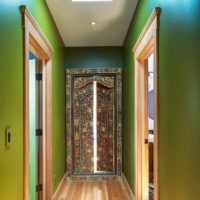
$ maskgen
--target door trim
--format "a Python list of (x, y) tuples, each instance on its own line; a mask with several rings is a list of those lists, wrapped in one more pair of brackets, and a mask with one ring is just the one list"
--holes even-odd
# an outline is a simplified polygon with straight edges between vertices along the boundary
[(115, 77), (116, 87), (117, 92), (115, 100), (116, 100), (116, 121), (115, 134), (117, 140), (115, 143), (116, 154), (115, 167), (115, 173), (111, 174), (108, 175), (104, 173), (94, 174), (94, 175), (95, 176), (108, 177), (106, 178), (112, 177), (121, 176), (122, 168), (122, 100), (121, 102), (122, 96), (122, 69), (120, 68), (91, 68), (93, 69), (85, 68), (70, 68), (66, 69), (66, 132), (67, 160), (67, 169), (66, 169), (68, 178), (69, 177), (78, 178), (81, 176), (83, 178), (87, 178), (90, 176), (94, 176), (89, 174), (79, 174), (77, 175), (73, 173), (73, 159), (72, 136), (73, 130), (72, 123), (73, 125), (72, 118), (72, 92), (73, 86), (72, 88), (73, 78), (76, 76), (85, 76), (102, 75), (111, 76), (111, 75)]
[(45, 36), (42, 32), (39, 26), (25, 5), (20, 7), (22, 15), (23, 36), (24, 54), (23, 62), (24, 68), (24, 97), (23, 101), (24, 109), (24, 118), (23, 122), (24, 134), (24, 165), (24, 185), (23, 200), (30, 200), (29, 193), (29, 52), (30, 50), (37, 56), (42, 60), (42, 66), (43, 82), (42, 91), (43, 95), (42, 106), (42, 115), (43, 123), (42, 121), (43, 133), (43, 180), (43, 200), (52, 200), (52, 157), (51, 146), (52, 142), (51, 135), (51, 77), (51, 61), (53, 49), (49, 42)]
[(154, 135), (154, 200), (159, 200), (159, 144), (158, 109), (158, 70), (159, 64), (158, 55), (158, 51), (159, 43), (158, 45), (159, 23), (159, 18), (161, 10), (160, 8), (155, 8), (152, 13), (150, 17), (142, 31), (133, 49), (134, 54), (135, 72), (135, 161), (136, 165), (135, 170), (135, 190), (136, 200), (148, 200), (148, 195), (144, 185), (148, 178), (144, 176), (145, 172), (147, 175), (147, 168), (143, 167), (142, 163), (147, 159), (147, 150), (144, 144), (145, 135), (145, 131), (147, 131), (145, 120), (147, 117), (147, 97), (145, 100), (145, 90), (147, 93), (147, 80), (145, 80), (145, 74), (147, 75), (146, 65), (145, 61), (151, 53), (154, 53), (154, 73), (155, 71), (154, 80), (155, 89), (154, 98), (155, 98), (154, 105), (154, 128), (155, 126)]

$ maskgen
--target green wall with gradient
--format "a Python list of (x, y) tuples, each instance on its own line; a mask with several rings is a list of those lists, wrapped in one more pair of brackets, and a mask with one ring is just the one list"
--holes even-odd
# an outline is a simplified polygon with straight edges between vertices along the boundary
[[(65, 172), (65, 80), (64, 57), (64, 45), (58, 33), (49, 11), (44, 1), (42, 0), (1, 0), (0, 3), (0, 200), (23, 200), (23, 44), (22, 19), (19, 7), (21, 5), (26, 5), (29, 9), (54, 48), (52, 64), (52, 130), (53, 152), (53, 180), (54, 192)], [(12, 145), (8, 150), (5, 146), (5, 127), (11, 127), (12, 139)]]
[(124, 62), (123, 93), (124, 112), (123, 115), (123, 170), (125, 175), (133, 190), (135, 186), (134, 179), (135, 178), (134, 171), (135, 170), (134, 163), (134, 102), (134, 59), (132, 49), (136, 41), (151, 13), (155, 7), (161, 7), (159, 45), (159, 111), (158, 115), (159, 121), (159, 163), (160, 167), (159, 171), (160, 175), (160, 200), (195, 200), (200, 199), (200, 147), (199, 143), (200, 139), (200, 61), (200, 0), (140, 0), (135, 13), (124, 43)]
[(123, 60), (122, 58), (123, 54), (122, 47), (72, 47), (70, 48), (66, 48), (65, 51), (65, 67), (69, 68), (84, 67), (92, 68), (105, 67), (123, 67)]

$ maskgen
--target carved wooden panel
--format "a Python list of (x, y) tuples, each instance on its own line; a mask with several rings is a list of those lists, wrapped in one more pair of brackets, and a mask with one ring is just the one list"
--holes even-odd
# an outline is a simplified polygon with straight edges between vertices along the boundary
[[(112, 69), (67, 69), (66, 94), (66, 117), (67, 121), (66, 125), (67, 129), (67, 168), (68, 176), (84, 176), (93, 174), (100, 175), (120, 175), (121, 173), (121, 116), (121, 69), (117, 68)], [(96, 85), (96, 104), (94, 104), (94, 81)], [(96, 140), (95, 137), (94, 118), (96, 118)]]
[(93, 173), (93, 138), (93, 86), (93, 82), (89, 82), (85, 84), (84, 80), (90, 79), (90, 77), (80, 78), (76, 78), (75, 76), (74, 81), (74, 89), (72, 92), (73, 96), (73, 100), (74, 100), (72, 105), (73, 107), (73, 126), (74, 130), (73, 135), (73, 141), (72, 141), (74, 146), (73, 148), (74, 168), (74, 172), (77, 173)]
[(111, 87), (108, 87), (100, 83), (97, 84), (97, 137), (98, 144), (97, 149), (97, 171), (101, 171), (114, 172), (115, 163), (114, 162), (115, 153), (114, 148), (115, 135), (113, 134), (115, 133), (114, 128), (114, 116), (115, 118), (114, 111), (114, 77), (112, 77), (111, 83)]

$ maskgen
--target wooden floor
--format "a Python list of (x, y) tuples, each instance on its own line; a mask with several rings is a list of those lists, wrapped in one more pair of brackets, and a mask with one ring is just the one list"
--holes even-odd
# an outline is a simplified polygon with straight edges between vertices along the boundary
[(128, 194), (121, 180), (69, 180), (71, 181), (66, 181), (60, 189), (57, 196), (54, 200), (130, 200), (128, 196)]

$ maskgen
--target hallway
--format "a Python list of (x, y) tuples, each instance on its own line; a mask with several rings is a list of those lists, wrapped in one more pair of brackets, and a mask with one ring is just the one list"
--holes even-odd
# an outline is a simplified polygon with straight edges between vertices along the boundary
[[(39, 0), (0, 0), (0, 43), (0, 165), (0, 200), (200, 200), (200, 148), (199, 144), (200, 136), (200, 19), (200, 0)], [(97, 179), (100, 175), (122, 178), (116, 180)], [(78, 73), (67, 74), (69, 70), (81, 70), (86, 74)], [(92, 180), (83, 181), (83, 177), (92, 176)], [(121, 69), (120, 75), (110, 71)], [(79, 176), (82, 180), (74, 180)], [(100, 70), (101, 74), (96, 73)]]
[(56, 200), (130, 200), (126, 189), (122, 181), (123, 180), (86, 180), (88, 181), (82, 180), (66, 180), (58, 192), (57, 196), (53, 199)]

